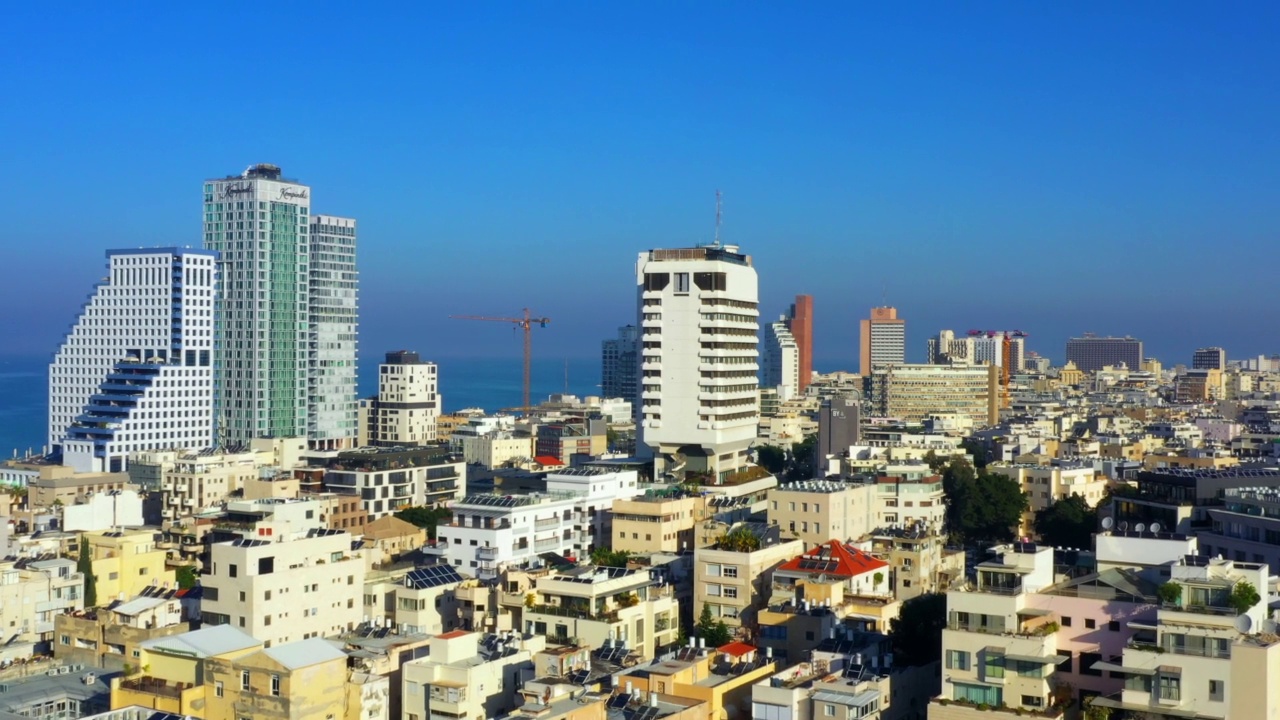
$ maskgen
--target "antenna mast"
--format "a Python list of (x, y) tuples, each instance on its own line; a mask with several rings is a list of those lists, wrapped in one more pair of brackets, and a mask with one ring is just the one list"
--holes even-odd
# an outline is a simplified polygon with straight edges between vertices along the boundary
[(716, 218), (714, 244), (717, 246), (721, 245), (720, 234), (722, 219), (722, 196), (721, 192), (718, 188), (716, 191)]

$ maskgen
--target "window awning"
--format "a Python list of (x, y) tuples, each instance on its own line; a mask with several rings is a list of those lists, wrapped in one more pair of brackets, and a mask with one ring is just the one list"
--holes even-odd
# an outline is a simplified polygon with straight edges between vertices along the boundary
[(1120, 672), (1128, 674), (1141, 675), (1154, 675), (1157, 670), (1146, 668), (1137, 668), (1124, 666), (1104, 661), (1098, 661), (1093, 664), (1091, 669), (1100, 671), (1103, 670), (1114, 672)]
[(812, 700), (854, 707), (862, 707), (869, 704), (878, 698), (881, 693), (877, 690), (868, 690), (855, 694), (850, 694), (827, 691), (818, 691), (812, 696)]
[(1007, 659), (1025, 662), (1043, 664), (1056, 664), (1060, 661), (1065, 659), (1064, 657), (1054, 656), (1039, 656), (1029, 655), (1007, 654), (1004, 656)]

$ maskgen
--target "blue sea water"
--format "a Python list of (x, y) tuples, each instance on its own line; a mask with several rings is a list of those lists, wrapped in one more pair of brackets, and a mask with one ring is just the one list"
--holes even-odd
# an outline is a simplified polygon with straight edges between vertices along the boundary
[[(46, 443), (47, 399), (47, 369), (49, 357), (0, 357), (0, 457), (10, 457), (16, 448), (23, 455), (29, 447), (38, 450)], [(492, 411), (519, 406), (521, 402), (522, 370), (520, 358), (438, 359), (443, 406), (447, 412), (469, 407), (479, 407)], [(531, 395), (534, 403), (566, 390), (566, 371), (568, 392), (581, 396), (599, 394), (600, 362), (598, 358), (580, 358), (567, 360), (563, 359), (534, 359), (532, 366)], [(379, 357), (361, 361), (359, 372), (359, 391), (362, 398), (376, 394)]]

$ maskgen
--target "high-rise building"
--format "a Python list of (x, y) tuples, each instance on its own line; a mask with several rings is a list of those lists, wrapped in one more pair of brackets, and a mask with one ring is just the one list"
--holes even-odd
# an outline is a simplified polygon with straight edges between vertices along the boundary
[(1098, 337), (1087, 332), (1083, 337), (1068, 339), (1066, 347), (1066, 361), (1073, 362), (1081, 372), (1095, 372), (1107, 366), (1117, 366), (1124, 364), (1130, 369), (1140, 368), (1144, 356), (1142, 341), (1129, 337)]
[(108, 276), (97, 287), (51, 362), (49, 380), (49, 442), (54, 452), (61, 451), (65, 464), (83, 472), (120, 472), (126, 470), (128, 453), (159, 448), (210, 446), (213, 439), (213, 360), (214, 306), (219, 278), (214, 251), (172, 248), (108, 251)]
[(1214, 347), (1196, 349), (1193, 355), (1192, 369), (1199, 370), (1226, 370), (1227, 365), (1226, 354), (1224, 348)]
[(825, 468), (825, 458), (846, 452), (850, 446), (858, 444), (860, 439), (861, 396), (857, 395), (841, 395), (823, 400), (820, 407), (818, 421), (819, 432), (816, 447), (816, 460), (815, 467), (821, 469)]
[(761, 368), (760, 375), (762, 387), (776, 389), (779, 399), (784, 401), (799, 394), (800, 374), (799, 347), (788, 326), (788, 318), (784, 316), (778, 320), (765, 326), (763, 339), (761, 345)]
[(946, 366), (913, 364), (887, 367), (876, 370), (866, 381), (867, 397), (874, 416), (896, 418), (913, 425), (928, 418), (950, 416), (970, 423), (976, 427), (994, 424), (999, 420), (1000, 374), (997, 366)]
[(243, 443), (258, 437), (307, 437), (313, 448), (336, 449), (351, 445), (357, 433), (356, 376), (355, 372), (356, 324), (355, 222), (351, 219), (310, 215), (310, 187), (283, 177), (279, 167), (259, 163), (239, 175), (204, 182), (204, 241), (207, 248), (219, 251), (223, 282), (216, 331), (215, 381), (217, 440), (222, 443)]
[(748, 464), (748, 449), (756, 438), (758, 419), (758, 279), (750, 257), (739, 252), (737, 247), (716, 245), (682, 249), (651, 250), (640, 254), (637, 264), (637, 309), (642, 328), (639, 438), (655, 454), (655, 476), (681, 471), (722, 477)]
[(1005, 357), (1004, 341), (1008, 338), (1010, 370), (1014, 372), (1025, 369), (1025, 334), (1019, 331), (988, 331), (970, 330), (967, 336), (959, 337), (951, 330), (941, 330), (936, 337), (928, 339), (927, 364), (952, 365), (970, 365), (993, 364), (1003, 368)]
[(861, 340), (860, 373), (865, 376), (869, 376), (873, 370), (890, 365), (899, 365), (905, 363), (905, 320), (897, 317), (897, 308), (885, 306), (872, 308), (870, 318), (861, 321)]
[[(639, 329), (634, 325), (626, 325), (618, 329), (617, 337), (604, 340), (602, 344), (602, 392), (605, 398), (624, 398), (634, 403), (637, 396), (637, 376)], [(651, 319), (656, 323), (661, 317)], [(638, 412), (633, 411), (634, 415), (638, 416)]]
[(386, 362), (379, 366), (379, 388), (377, 396), (364, 401), (361, 410), (361, 443), (376, 446), (409, 446), (437, 442), (437, 420), (441, 412), (442, 399), (438, 391), (438, 369), (435, 363), (422, 361), (418, 353), (405, 350), (386, 353)]
[(802, 395), (812, 380), (813, 366), (813, 297), (809, 295), (796, 295), (795, 302), (791, 305), (788, 326), (798, 348), (799, 380), (796, 390), (797, 395)]

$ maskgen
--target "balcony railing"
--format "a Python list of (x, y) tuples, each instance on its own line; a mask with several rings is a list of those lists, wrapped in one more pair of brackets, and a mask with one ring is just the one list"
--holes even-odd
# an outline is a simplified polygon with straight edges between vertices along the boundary
[(618, 620), (618, 611), (612, 611), (592, 612), (587, 609), (571, 606), (536, 604), (526, 609), (531, 613), (539, 613), (565, 617), (570, 617), (582, 619), (609, 622), (614, 622)]

